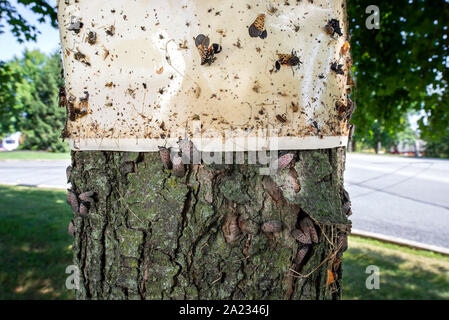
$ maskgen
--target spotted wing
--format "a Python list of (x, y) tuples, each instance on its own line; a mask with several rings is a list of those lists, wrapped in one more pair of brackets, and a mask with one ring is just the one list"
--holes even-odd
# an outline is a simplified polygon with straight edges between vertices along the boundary
[(266, 37), (266, 31), (264, 30), (265, 16), (264, 14), (260, 14), (249, 28), (249, 33), (251, 37), (261, 37), (262, 34), (264, 36), (263, 39)]
[(209, 45), (210, 41), (208, 37), (202, 34), (199, 34), (195, 39), (195, 43), (197, 47), (200, 54), (201, 60), (201, 64), (205, 64), (206, 63), (209, 56)]

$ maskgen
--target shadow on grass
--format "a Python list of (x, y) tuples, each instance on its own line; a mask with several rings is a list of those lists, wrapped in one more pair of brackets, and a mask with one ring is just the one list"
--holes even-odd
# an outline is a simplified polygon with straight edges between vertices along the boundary
[(66, 228), (71, 218), (72, 214), (65, 202), (65, 192), (59, 191), (40, 190), (22, 187), (0, 187), (0, 299), (67, 299), (72, 297), (72, 293), (65, 288), (65, 280), (68, 275), (65, 272), (66, 267), (71, 264), (72, 259), (71, 246), (72, 239), (67, 233)]
[[(68, 265), (72, 264), (71, 239), (66, 230), (72, 215), (70, 208), (65, 202), (65, 192), (44, 190), (22, 187), (10, 187), (0, 186), (0, 299), (71, 299), (74, 295), (64, 287), (66, 278), (65, 270)], [(345, 299), (449, 299), (449, 268), (436, 264), (431, 267), (425, 264), (435, 260), (430, 259), (424, 260), (419, 255), (409, 254), (410, 260), (399, 257), (400, 249), (384, 249), (381, 244), (362, 247), (356, 243), (352, 248), (350, 240), (350, 247), (344, 256), (343, 294)], [(368, 265), (377, 265), (380, 269), (380, 290), (368, 290), (365, 286), (367, 275), (365, 271)]]
[[(429, 299), (433, 300), (438, 299), (447, 299), (449, 296), (449, 282), (448, 269), (441, 267), (429, 271), (425, 264), (413, 263), (396, 255), (373, 251), (363, 250), (359, 248), (351, 248), (345, 253), (343, 261), (344, 271), (343, 279), (344, 287), (343, 294), (345, 299)], [(364, 272), (369, 265), (374, 265), (380, 268), (380, 290), (368, 290), (365, 285), (365, 281), (369, 275)]]

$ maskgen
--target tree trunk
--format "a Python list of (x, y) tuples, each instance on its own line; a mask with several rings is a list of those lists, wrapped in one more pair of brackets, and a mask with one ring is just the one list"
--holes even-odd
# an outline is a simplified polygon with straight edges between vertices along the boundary
[[(347, 245), (347, 234), (351, 225), (346, 216), (350, 214), (350, 202), (343, 188), (343, 175), (345, 159), (345, 148), (310, 151), (292, 151), (296, 160), (288, 167), (271, 176), (260, 175), (257, 165), (240, 164), (228, 165), (187, 165), (184, 178), (175, 177), (172, 171), (165, 169), (158, 153), (72, 152), (72, 168), (69, 174), (73, 192), (79, 198), (86, 191), (94, 191), (88, 214), (84, 218), (77, 212), (74, 217), (74, 262), (80, 269), (80, 289), (76, 291), (76, 299), (340, 299), (342, 289), (342, 276), (341, 256)], [(313, 221), (310, 231), (311, 240), (294, 236), (306, 235), (304, 224), (308, 217)], [(314, 239), (313, 229), (317, 231), (318, 238)]]

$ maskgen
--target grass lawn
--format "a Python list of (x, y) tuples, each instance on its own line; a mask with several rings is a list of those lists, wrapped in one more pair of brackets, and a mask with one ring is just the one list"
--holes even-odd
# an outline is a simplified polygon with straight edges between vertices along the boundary
[[(379, 241), (355, 237), (351, 237), (349, 241), (349, 248), (343, 258), (344, 274), (344, 299), (449, 299), (449, 258), (441, 255), (426, 251), (412, 249), (395, 245), (383, 243)], [(366, 267), (370, 265), (374, 265), (380, 268), (380, 290), (368, 290), (365, 286), (366, 277), (370, 275), (365, 273)]]
[(65, 272), (66, 267), (71, 264), (72, 257), (71, 248), (71, 238), (67, 232), (67, 227), (72, 215), (70, 208), (66, 203), (64, 191), (41, 190), (33, 188), (0, 186), (0, 299), (67, 299), (72, 297), (71, 292), (65, 289), (65, 280), (68, 275)]
[[(66, 267), (71, 264), (71, 238), (67, 233), (67, 227), (72, 215), (70, 208), (65, 202), (65, 192), (21, 187), (12, 187), (0, 186), (0, 299), (69, 299), (73, 297), (73, 293), (65, 289)], [(348, 250), (344, 256), (344, 299), (449, 299), (449, 258), (428, 252), (415, 250), (351, 236)], [(365, 286), (366, 277), (365, 270), (368, 265), (377, 265), (380, 269), (380, 290), (368, 290)]]
[(14, 151), (10, 152), (4, 151), (0, 153), (0, 161), (3, 160), (61, 160), (70, 159), (70, 153), (56, 153), (41, 151)]

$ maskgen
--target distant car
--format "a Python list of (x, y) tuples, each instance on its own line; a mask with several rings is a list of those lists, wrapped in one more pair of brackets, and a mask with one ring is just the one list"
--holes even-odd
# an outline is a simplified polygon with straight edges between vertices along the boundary
[(20, 145), (20, 141), (21, 133), (19, 132), (15, 132), (17, 133), (12, 134), (4, 139), (1, 147), (0, 150), (3, 149), (6, 151), (12, 151), (17, 149)]

